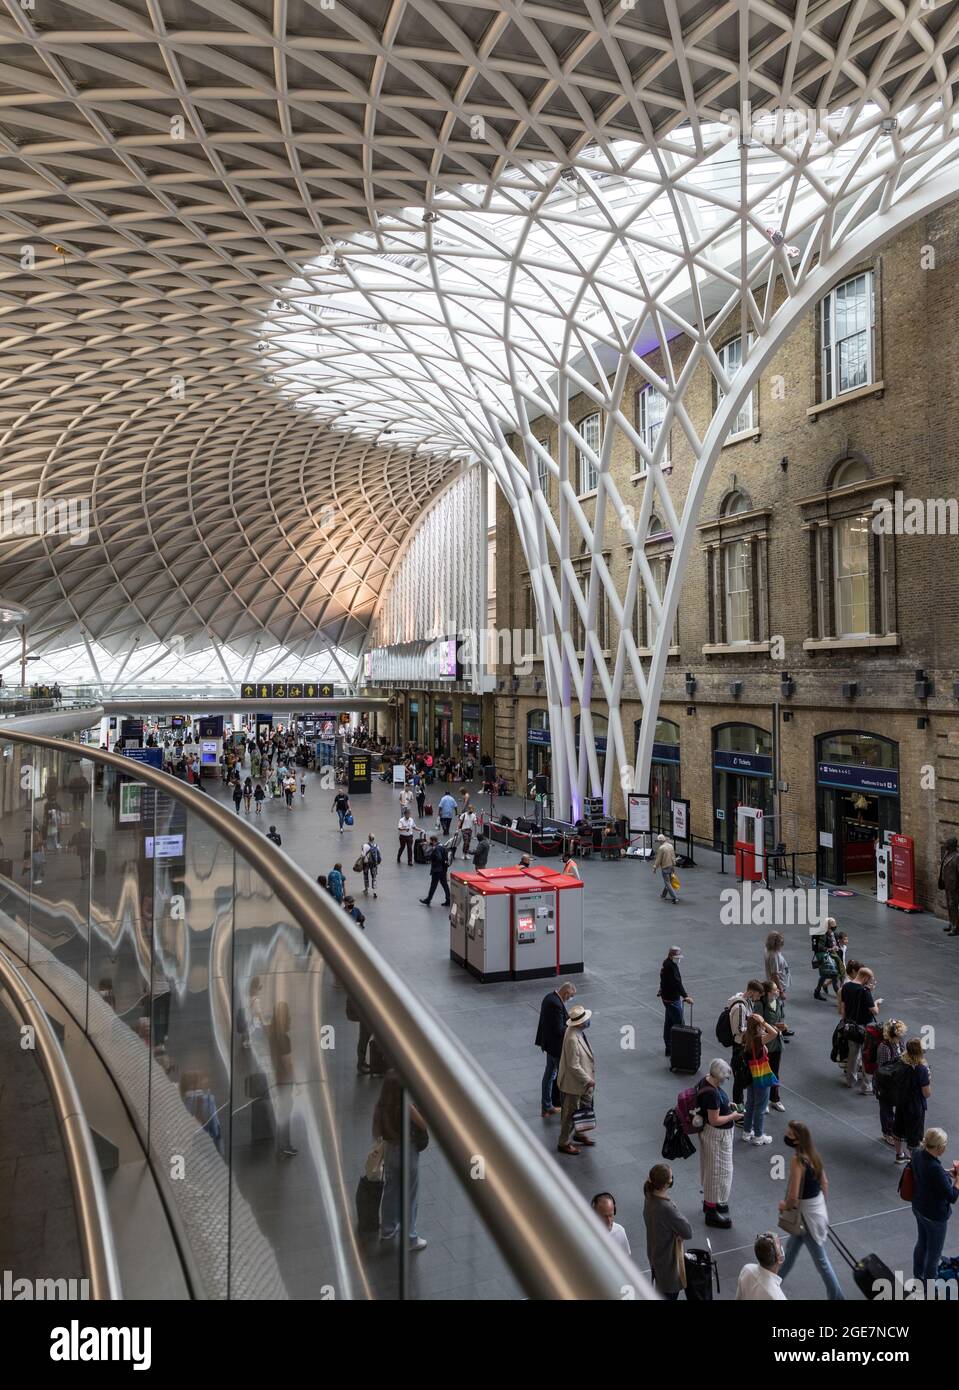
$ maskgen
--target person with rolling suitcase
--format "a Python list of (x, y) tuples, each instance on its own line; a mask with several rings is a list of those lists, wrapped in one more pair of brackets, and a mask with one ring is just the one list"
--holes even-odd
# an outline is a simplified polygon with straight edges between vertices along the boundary
[[(671, 946), (661, 968), (659, 995), (662, 1001), (665, 1012), (663, 1035), (666, 1057), (671, 1058), (671, 1035), (674, 1028), (682, 1027), (684, 1020), (683, 1005), (688, 1003), (691, 1007), (694, 1001), (686, 992), (679, 969), (683, 957), (682, 948), (678, 946)], [(684, 1062), (679, 1064), (679, 1069), (698, 1070), (700, 1062), (700, 1048), (697, 1046), (695, 1063), (687, 1067)], [(696, 1030), (698, 1038), (700, 1030)]]
[(844, 1301), (844, 1295), (828, 1257), (827, 1240), (830, 1232), (826, 1204), (828, 1181), (822, 1160), (814, 1144), (808, 1126), (798, 1121), (789, 1121), (784, 1136), (784, 1143), (795, 1152), (790, 1164), (786, 1198), (779, 1204), (780, 1226), (790, 1234), (780, 1274), (781, 1281), (785, 1281), (802, 1247), (807, 1247), (826, 1288), (827, 1298), (831, 1301)]

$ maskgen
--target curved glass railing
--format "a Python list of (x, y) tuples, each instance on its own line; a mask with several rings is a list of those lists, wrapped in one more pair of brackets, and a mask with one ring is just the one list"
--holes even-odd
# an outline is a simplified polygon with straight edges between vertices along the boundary
[[(57, 739), (0, 730), (0, 939), (66, 1006), (105, 1062), (125, 1103), (159, 1186), (192, 1293), (202, 1298), (647, 1298), (653, 1293), (472, 1058), (326, 894), (268, 840), (197, 790), (131, 759)], [(357, 1072), (359, 1045), (391, 1066), (386, 1077)]]

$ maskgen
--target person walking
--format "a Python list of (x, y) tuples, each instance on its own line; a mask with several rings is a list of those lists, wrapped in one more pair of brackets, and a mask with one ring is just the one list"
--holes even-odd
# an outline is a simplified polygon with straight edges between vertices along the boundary
[(424, 815), (426, 792), (423, 778), (421, 774), (417, 773), (414, 777), (413, 785), (417, 809), (417, 818), (422, 819)]
[(437, 811), (443, 835), (449, 837), (451, 821), (457, 810), (455, 798), (447, 791), (440, 800), (438, 806)]
[(290, 771), (283, 780), (283, 788), (287, 809), (292, 809), (294, 797), (296, 790), (296, 778), (294, 773)]
[(358, 907), (352, 895), (345, 895), (343, 901), (343, 908), (347, 916), (354, 920), (361, 930), (365, 930), (365, 925), (366, 917)]
[(631, 1249), (625, 1228), (615, 1220), (617, 1209), (615, 1198), (612, 1193), (602, 1192), (595, 1195), (591, 1200), (591, 1207), (603, 1225), (611, 1240), (621, 1248), (627, 1257), (631, 1257)]
[(786, 1301), (786, 1295), (782, 1290), (779, 1272), (783, 1264), (784, 1254), (780, 1236), (775, 1232), (764, 1232), (757, 1237), (753, 1247), (756, 1262), (744, 1265), (739, 1276), (735, 1297), (735, 1301)]
[(780, 1213), (799, 1209), (804, 1230), (789, 1237), (780, 1274), (784, 1283), (803, 1245), (807, 1248), (826, 1288), (827, 1300), (844, 1302), (844, 1295), (829, 1259), (827, 1250), (828, 1216), (826, 1201), (828, 1194), (828, 1180), (822, 1160), (814, 1144), (808, 1126), (798, 1121), (789, 1121), (784, 1136), (784, 1144), (795, 1151), (790, 1163), (786, 1198), (778, 1204)]
[(253, 792), (253, 798), (255, 806), (255, 813), (258, 815), (262, 813), (262, 805), (266, 795), (261, 783), (258, 780)]
[(576, 1133), (573, 1117), (581, 1105), (592, 1105), (596, 1082), (595, 1061), (586, 1033), (593, 1012), (579, 1005), (575, 1005), (569, 1010), (560, 1059), (557, 1081), (562, 1097), (561, 1125), (558, 1143), (558, 1152), (571, 1156), (578, 1156), (582, 1146), (592, 1147), (595, 1141), (583, 1133)]
[(949, 923), (942, 931), (951, 936), (959, 936), (959, 841), (954, 835), (945, 840), (938, 881), (938, 888), (945, 893)]
[[(392, 1240), (400, 1232), (403, 1206), (403, 1162), (402, 1158), (403, 1112), (403, 1085), (396, 1071), (391, 1067), (386, 1073), (373, 1115), (372, 1132), (374, 1140), (382, 1139), (384, 1143), (384, 1188), (380, 1211), (380, 1240)], [(406, 1145), (408, 1162), (409, 1229), (408, 1233), (409, 1249), (415, 1253), (426, 1248), (428, 1242), (418, 1235), (419, 1154), (427, 1147), (429, 1136), (425, 1119), (415, 1104), (409, 1102), (410, 1142)]]
[(658, 834), (657, 839), (657, 847), (652, 866), (654, 872), (659, 871), (662, 877), (663, 889), (660, 895), (661, 899), (667, 899), (674, 903), (678, 903), (678, 897), (672, 886), (673, 871), (677, 862), (674, 847), (664, 834)]
[(327, 877), (327, 888), (336, 901), (342, 905), (346, 892), (346, 881), (342, 871), (342, 863), (336, 862)]
[(546, 1060), (541, 1085), (541, 1116), (545, 1118), (560, 1112), (563, 1098), (557, 1085), (557, 1074), (562, 1053), (568, 1016), (568, 1005), (577, 992), (572, 982), (565, 982), (544, 996), (541, 1004), (535, 1043), (545, 1054)]
[(462, 847), (464, 859), (469, 856), (471, 840), (477, 825), (477, 816), (468, 800), (467, 792), (467, 802), (459, 817), (459, 829), (462, 836)]
[(250, 813), (253, 796), (253, 786), (251, 777), (247, 777), (243, 785), (243, 791), (244, 809), (246, 814)]
[(243, 800), (243, 789), (238, 779), (233, 783), (232, 792), (232, 797), (236, 812), (239, 814), (241, 805)]
[(682, 947), (672, 946), (661, 966), (660, 983), (658, 994), (663, 1004), (665, 1012), (663, 1034), (666, 1058), (671, 1056), (670, 1038), (673, 1027), (683, 1025), (683, 1006), (687, 1003), (692, 1005), (694, 1001), (687, 993), (680, 974), (680, 965), (683, 959)]
[(475, 850), (473, 854), (473, 872), (479, 872), (486, 868), (489, 856), (491, 843), (489, 835), (481, 833)]
[(378, 896), (376, 890), (376, 880), (379, 866), (382, 861), (381, 851), (375, 841), (374, 835), (371, 831), (362, 847), (361, 854), (361, 865), (365, 894), (372, 888), (374, 899)]
[(430, 869), (430, 888), (427, 896), (419, 901), (430, 907), (437, 885), (443, 888), (445, 897), (444, 906), (450, 906), (450, 895), (447, 877), (448, 861), (445, 847), (439, 843), (437, 838), (434, 834), (430, 839), (429, 865)]
[(871, 1094), (871, 1084), (867, 1075), (860, 1071), (861, 1055), (866, 1027), (877, 1015), (882, 1000), (874, 998), (875, 975), (869, 967), (861, 966), (854, 978), (847, 979), (840, 992), (839, 1001), (839, 1012), (844, 1024), (844, 1033), (849, 1046), (846, 1060), (845, 1085), (852, 1089), (858, 1084), (862, 1094)]
[(331, 811), (337, 814), (339, 825), (339, 831), (342, 835), (348, 816), (352, 818), (352, 812), (348, 794), (341, 790), (335, 794), (331, 807)]
[(643, 1188), (647, 1256), (653, 1281), (661, 1297), (669, 1301), (676, 1301), (685, 1285), (685, 1267), (683, 1243), (693, 1236), (692, 1226), (682, 1214), (670, 1196), (673, 1180), (672, 1170), (666, 1162), (652, 1165)]
[(744, 1041), (743, 1051), (750, 1078), (746, 1093), (742, 1135), (744, 1141), (757, 1145), (772, 1143), (772, 1136), (765, 1133), (765, 1117), (769, 1102), (770, 1087), (778, 1080), (769, 1060), (768, 1043), (779, 1037), (777, 1029), (767, 1024), (761, 1015), (754, 1014), (748, 1021)]
[[(882, 1025), (882, 1039), (878, 1045), (876, 1055), (876, 1070), (883, 1066), (900, 1060), (904, 1047), (903, 1040), (907, 1031), (906, 1022), (891, 1018)], [(879, 1105), (880, 1125), (884, 1143), (896, 1148), (896, 1140), (894, 1136), (894, 1119), (895, 1105), (884, 1093), (880, 1094), (879, 1086), (874, 1086)]]
[(282, 846), (282, 839), (275, 825), (270, 825), (267, 835), (268, 839), (278, 846)]
[(414, 797), (413, 792), (408, 785), (404, 784), (399, 793), (399, 802), (401, 814), (410, 814), (414, 801)]
[(893, 1118), (893, 1131), (896, 1142), (896, 1162), (903, 1165), (909, 1161), (909, 1152), (920, 1145), (925, 1128), (927, 1102), (931, 1092), (931, 1071), (926, 1063), (921, 1038), (915, 1037), (908, 1040), (901, 1059), (905, 1067)]
[(404, 806), (401, 810), (398, 826), (399, 847), (395, 863), (399, 864), (405, 851), (408, 865), (413, 865), (413, 845), (417, 827), (415, 821), (409, 812), (409, 808)]
[(698, 1088), (698, 1106), (703, 1122), (699, 1135), (700, 1143), (700, 1172), (706, 1225), (727, 1230), (732, 1224), (729, 1209), (733, 1172), (733, 1139), (734, 1127), (739, 1117), (724, 1088), (733, 1074), (730, 1065), (723, 1059), (716, 1058), (710, 1063), (708, 1071)]
[(783, 1010), (778, 986), (773, 980), (766, 980), (763, 986), (763, 995), (757, 1006), (757, 1010), (767, 1024), (775, 1030), (777, 1036), (766, 1041), (770, 1064), (776, 1077), (776, 1082), (769, 1088), (769, 1108), (781, 1112), (786, 1109), (781, 1097), (780, 1088), (783, 1047), (786, 1026), (782, 1016)]
[(948, 1137), (944, 1130), (934, 1127), (925, 1130), (921, 1145), (912, 1153), (911, 1166), (914, 1178), (914, 1191), (911, 1203), (917, 1226), (917, 1241), (913, 1254), (913, 1278), (925, 1281), (936, 1280), (953, 1206), (959, 1197), (959, 1163), (954, 1162), (948, 1172), (940, 1161), (947, 1147)]

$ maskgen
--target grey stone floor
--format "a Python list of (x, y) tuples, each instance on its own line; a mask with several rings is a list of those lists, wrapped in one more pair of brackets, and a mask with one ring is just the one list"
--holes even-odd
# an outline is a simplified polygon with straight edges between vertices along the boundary
[(66, 1161), (45, 1078), (32, 1052), (21, 1050), (19, 1029), (6, 1008), (0, 1007), (0, 1272), (9, 1271), (12, 1279), (79, 1279), (83, 1273), (71, 1188)]
[[(283, 851), (315, 875), (342, 859), (349, 884), (367, 914), (367, 936), (402, 971), (411, 986), (463, 1041), (544, 1143), (550, 1161), (561, 1162), (585, 1194), (613, 1190), (639, 1266), (645, 1268), (642, 1184), (650, 1165), (660, 1158), (663, 1116), (687, 1080), (671, 1074), (662, 1054), (662, 1012), (656, 996), (660, 963), (670, 943), (684, 946), (683, 978), (695, 999), (695, 1022), (702, 1027), (704, 1062), (723, 1051), (714, 1040), (714, 1022), (725, 999), (761, 970), (765, 927), (732, 927), (720, 923), (720, 892), (736, 882), (718, 873), (719, 858), (704, 851), (697, 867), (684, 870), (680, 905), (661, 903), (658, 880), (642, 862), (581, 863), (586, 889), (586, 971), (576, 980), (580, 1000), (595, 1012), (590, 1035), (598, 1066), (596, 1147), (571, 1160), (555, 1155), (556, 1121), (539, 1118), (540, 1053), (533, 1045), (539, 1002), (549, 985), (541, 981), (481, 985), (448, 958), (448, 920), (438, 897), (429, 911), (418, 902), (428, 883), (426, 869), (395, 865), (397, 802), (391, 789), (376, 781), (369, 797), (355, 797), (356, 826), (341, 836), (318, 778), (310, 778), (306, 803), (259, 817), (263, 830), (275, 820), (283, 836)], [(789, 1154), (780, 1141), (788, 1117), (802, 1118), (812, 1129), (830, 1174), (830, 1217), (857, 1256), (871, 1250), (910, 1276), (914, 1226), (909, 1207), (898, 1199), (892, 1151), (880, 1141), (876, 1101), (846, 1090), (828, 1056), (835, 1009), (814, 1000), (807, 927), (785, 928), (793, 975), (788, 1019), (797, 1033), (785, 1050), (782, 1080), (786, 1114), (772, 1114), (766, 1127), (775, 1141), (762, 1149), (736, 1144), (731, 1231), (708, 1233), (702, 1221), (697, 1157), (675, 1164), (675, 1198), (693, 1224), (697, 1244), (709, 1233), (719, 1263), (723, 1298), (730, 1297), (757, 1232), (773, 1227), (784, 1186), (776, 1170)], [(939, 919), (927, 914), (907, 916), (860, 896), (830, 899), (830, 909), (850, 935), (850, 952), (876, 969), (882, 1016), (901, 1016), (912, 1033), (934, 1029), (929, 1121), (955, 1132), (959, 1084), (956, 1041), (958, 941), (944, 937)], [(503, 1296), (502, 1264), (492, 1252), (483, 1261), (465, 1234), (475, 1222), (433, 1150), (422, 1174), (420, 1231), (432, 1244), (416, 1261), (418, 1293), (426, 1297)], [(349, 868), (368, 830), (374, 830), (385, 853), (376, 898), (365, 899)], [(788, 1297), (821, 1299), (825, 1292), (805, 1253), (787, 1281)], [(848, 1298), (860, 1297), (838, 1256), (834, 1264)], [(457, 1230), (463, 1231), (465, 1268), (456, 1280)], [(518, 856), (494, 846), (489, 865), (514, 862)], [(635, 1028), (636, 1048), (621, 1048), (622, 1029)], [(946, 1253), (959, 1250), (958, 1230)], [(444, 788), (432, 788), (434, 805)]]

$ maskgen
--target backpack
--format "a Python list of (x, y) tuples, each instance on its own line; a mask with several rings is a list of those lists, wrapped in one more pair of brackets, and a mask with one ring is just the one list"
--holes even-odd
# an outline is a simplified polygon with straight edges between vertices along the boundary
[(907, 1063), (899, 1059), (884, 1064), (875, 1069), (874, 1088), (878, 1100), (885, 1105), (900, 1105), (907, 1095), (912, 1070)]
[(864, 1070), (869, 1074), (875, 1073), (879, 1043), (883, 1040), (881, 1031), (873, 1025), (867, 1025), (861, 1052), (861, 1058)]
[(699, 1105), (699, 1093), (703, 1082), (700, 1081), (680, 1092), (677, 1097), (675, 1111), (682, 1132), (687, 1136), (697, 1132), (703, 1127), (703, 1120)]
[(716, 1024), (715, 1034), (718, 1041), (723, 1047), (732, 1047), (734, 1043), (734, 1038), (731, 1020), (731, 1010), (734, 1005), (725, 1005)]

